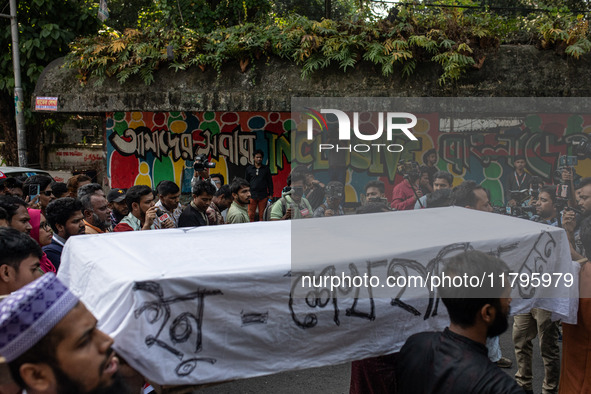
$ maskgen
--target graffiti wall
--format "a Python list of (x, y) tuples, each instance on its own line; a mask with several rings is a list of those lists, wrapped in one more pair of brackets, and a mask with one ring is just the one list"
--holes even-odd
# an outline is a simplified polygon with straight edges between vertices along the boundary
[(173, 112), (164, 113), (144, 112), (117, 112), (107, 114), (107, 155), (108, 171), (111, 187), (127, 188), (133, 185), (143, 184), (154, 188), (161, 180), (172, 180), (180, 186), (184, 192), (190, 192), (190, 181), (193, 174), (193, 162), (196, 155), (205, 154), (217, 165), (209, 172), (222, 174), (228, 184), (234, 176), (243, 177), (246, 166), (253, 163), (254, 150), (261, 149), (265, 155), (263, 163), (270, 166), (274, 181), (274, 195), (279, 197), (290, 170), (289, 164), (291, 160), (289, 137), (290, 126), (289, 113), (265, 112)]
[[(558, 168), (558, 158), (562, 155), (574, 155), (573, 141), (587, 141), (591, 130), (591, 115), (530, 115), (511, 127), (492, 128), (488, 131), (446, 132), (440, 130), (440, 118), (438, 114), (416, 114), (418, 121), (412, 132), (419, 141), (412, 141), (399, 134), (391, 141), (376, 141), (384, 143), (400, 144), (405, 148), (399, 153), (392, 153), (383, 148), (379, 151), (373, 148), (369, 153), (344, 151), (344, 160), (346, 167), (346, 201), (358, 202), (367, 182), (378, 178), (386, 184), (386, 193), (389, 201), (394, 185), (403, 180), (402, 176), (395, 170), (399, 160), (413, 160), (422, 165), (425, 152), (434, 148), (438, 155), (437, 167), (452, 174), (454, 178), (454, 187), (465, 179), (474, 180), (490, 191), (493, 204), (502, 206), (507, 197), (505, 188), (506, 180), (513, 172), (513, 162), (516, 155), (525, 155), (527, 164), (526, 170), (532, 175), (540, 176), (545, 184), (554, 184), (554, 175)], [(294, 136), (293, 164), (305, 164), (315, 169), (317, 178), (325, 182), (330, 180), (330, 158), (316, 147), (326, 141), (325, 135), (316, 135), (313, 142), (306, 139), (305, 122), (298, 118), (298, 129)], [(365, 120), (360, 114), (360, 130), (367, 134), (374, 134), (378, 123), (374, 114), (367, 114)], [(581, 177), (591, 176), (591, 160), (579, 154), (576, 172)], [(327, 117), (329, 131), (337, 125)]]
[[(327, 182), (331, 179), (330, 158), (316, 148), (325, 138), (319, 134), (313, 141), (306, 140), (303, 128), (290, 141), (290, 132), (294, 125), (288, 112), (177, 112), (163, 113), (141, 112), (107, 113), (108, 172), (112, 187), (126, 188), (136, 184), (144, 184), (154, 187), (163, 179), (173, 180), (189, 193), (193, 160), (196, 154), (206, 153), (217, 165), (211, 173), (222, 173), (227, 182), (235, 176), (243, 176), (246, 165), (252, 163), (254, 150), (261, 149), (265, 154), (264, 163), (270, 166), (274, 179), (274, 196), (279, 197), (290, 170), (290, 163), (305, 164), (314, 170), (317, 179)], [(464, 179), (474, 180), (490, 190), (492, 202), (500, 206), (506, 197), (504, 187), (506, 178), (512, 174), (514, 157), (522, 153), (527, 159), (527, 171), (542, 178), (549, 185), (557, 168), (559, 155), (573, 155), (572, 141), (587, 140), (591, 129), (591, 115), (530, 115), (519, 124), (508, 127), (476, 132), (441, 132), (439, 114), (416, 114), (418, 122), (412, 131), (419, 141), (411, 141), (399, 135), (391, 142), (404, 146), (403, 152), (393, 153), (383, 150), (369, 153), (344, 152), (342, 159), (345, 167), (346, 202), (359, 202), (365, 183), (377, 178), (386, 183), (388, 198), (394, 185), (401, 181), (401, 175), (396, 173), (396, 166), (399, 160), (414, 160), (422, 164), (423, 153), (434, 148), (438, 154), (437, 167), (454, 175), (454, 186)], [(582, 177), (591, 176), (591, 160), (580, 156), (576, 171)], [(361, 122), (371, 129), (373, 123), (370, 116)], [(305, 123), (296, 118), (298, 127), (304, 127)]]

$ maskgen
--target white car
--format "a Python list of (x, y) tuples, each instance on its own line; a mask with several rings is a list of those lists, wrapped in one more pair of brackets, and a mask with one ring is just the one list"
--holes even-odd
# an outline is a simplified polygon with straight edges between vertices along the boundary
[(16, 167), (0, 166), (0, 179), (4, 179), (10, 177), (15, 177), (24, 176), (29, 177), (35, 175), (43, 175), (51, 177), (53, 179), (49, 173), (49, 172), (43, 170), (21, 167)]

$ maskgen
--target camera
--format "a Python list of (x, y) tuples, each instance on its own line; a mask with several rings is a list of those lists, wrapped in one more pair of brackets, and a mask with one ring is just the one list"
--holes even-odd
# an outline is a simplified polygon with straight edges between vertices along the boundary
[(581, 138), (580, 139), (574, 140), (572, 141), (573, 153), (580, 157), (589, 158), (591, 158), (591, 144), (588, 140)]
[(530, 218), (530, 215), (536, 214), (536, 208), (533, 206), (517, 206), (513, 207), (507, 206), (502, 206), (500, 207), (493, 207), (493, 212), (496, 213), (512, 216), (517, 218), (528, 219)]
[(531, 179), (529, 192), (531, 197), (535, 200), (538, 198), (540, 190), (540, 184), (544, 185), (543, 184), (543, 182), (541, 178), (537, 176), (533, 176)]
[(342, 185), (338, 184), (328, 184), (325, 189), (327, 198), (342, 198), (344, 195), (344, 189)]
[(397, 170), (403, 175), (405, 179), (412, 179), (417, 180), (420, 176), (420, 167), (417, 161), (408, 161), (400, 160), (398, 163)]
[(204, 154), (200, 154), (195, 157), (194, 165), (193, 166), (195, 171), (199, 172), (203, 171), (207, 168), (215, 168), (216, 164), (208, 161), (207, 155)]

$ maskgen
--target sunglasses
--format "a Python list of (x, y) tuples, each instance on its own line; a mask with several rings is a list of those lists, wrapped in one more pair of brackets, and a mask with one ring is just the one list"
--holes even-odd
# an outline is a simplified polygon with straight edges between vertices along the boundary
[(44, 191), (40, 193), (44, 195), (46, 196), (50, 196), (54, 194), (53, 193), (52, 191)]

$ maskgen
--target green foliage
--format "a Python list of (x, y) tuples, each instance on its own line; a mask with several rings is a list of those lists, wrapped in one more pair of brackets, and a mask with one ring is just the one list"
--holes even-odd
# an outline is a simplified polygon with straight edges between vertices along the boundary
[(188, 28), (206, 32), (210, 32), (215, 29), (247, 23), (265, 22), (268, 18), (272, 6), (270, 0), (156, 0), (139, 13), (138, 23), (140, 28), (164, 27), (173, 28)]
[[(95, 33), (99, 25), (95, 16), (97, 11), (86, 6), (83, 2), (75, 0), (22, 0), (18, 2), (17, 18), (19, 26), (20, 61), (23, 87), (26, 92), (30, 92), (34, 87), (37, 79), (46, 65), (55, 59), (68, 53), (69, 49), (68, 45), (79, 35)], [(12, 64), (12, 43), (10, 27), (10, 21), (6, 19), (0, 19), (0, 46), (5, 49), (0, 53), (0, 90), (11, 95), (14, 88), (14, 74)]]
[[(108, 27), (95, 37), (78, 39), (72, 46), (67, 59), (69, 66), (79, 69), (82, 82), (93, 76), (97, 85), (113, 75), (122, 83), (133, 75), (139, 75), (146, 84), (153, 82), (153, 71), (164, 66), (181, 71), (197, 65), (200, 69), (213, 68), (220, 74), (223, 65), (236, 62), (242, 71), (254, 66), (256, 59), (276, 57), (292, 61), (300, 66), (304, 79), (319, 70), (334, 66), (345, 72), (355, 68), (361, 60), (375, 64), (386, 77), (397, 73), (407, 77), (414, 72), (418, 63), (433, 62), (441, 66), (439, 84), (454, 82), (471, 68), (481, 68), (487, 52), (494, 50), (503, 42), (528, 42), (537, 44), (541, 49), (554, 49), (568, 56), (577, 58), (591, 51), (588, 23), (580, 17), (562, 9), (547, 8), (549, 12), (532, 14), (524, 18), (510, 18), (485, 9), (461, 8), (455, 7), (437, 8), (420, 5), (396, 6), (385, 20), (369, 16), (361, 18), (359, 12), (350, 12), (350, 18), (338, 21), (324, 19), (317, 21), (295, 14), (270, 20), (265, 0), (221, 0), (214, 5), (215, 0), (191, 0), (192, 4), (199, 4), (203, 16), (188, 14), (185, 1), (160, 0), (153, 3), (149, 23), (140, 20), (141, 29), (129, 29), (122, 33)], [(467, 0), (441, 0), (432, 3), (478, 6), (478, 2)], [(168, 59), (167, 48), (173, 48), (174, 57)], [(220, 6), (229, 5), (222, 16)]]

